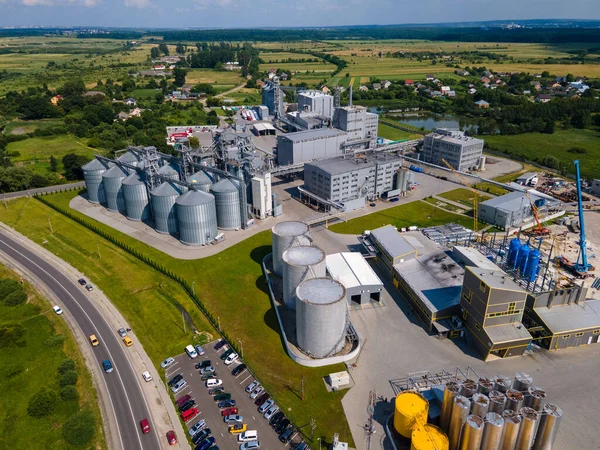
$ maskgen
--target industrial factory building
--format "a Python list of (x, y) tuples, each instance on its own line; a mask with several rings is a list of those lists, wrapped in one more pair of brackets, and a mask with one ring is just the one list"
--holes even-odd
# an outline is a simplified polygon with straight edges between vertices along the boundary
[(362, 106), (350, 105), (348, 106), (336, 108), (333, 119), (334, 127), (347, 132), (347, 137), (348, 145), (364, 145), (364, 148), (371, 148), (375, 146), (378, 130), (378, 114), (368, 113), (366, 107)]
[(423, 161), (440, 166), (444, 165), (442, 159), (446, 160), (454, 169), (463, 172), (479, 168), (483, 150), (484, 142), (483, 140), (465, 136), (464, 132), (441, 129), (435, 129), (434, 132), (425, 136), (423, 144)]
[(326, 260), (327, 271), (331, 278), (341, 283), (346, 289), (348, 303), (352, 306), (358, 305), (359, 306), (368, 305), (372, 302), (380, 303), (383, 289), (383, 284), (372, 268), (361, 254), (357, 252), (346, 252), (327, 255)]
[[(516, 191), (502, 196), (493, 198), (479, 204), (478, 211), (478, 219), (482, 222), (497, 226), (502, 229), (507, 229), (512, 226), (517, 226), (528, 220), (533, 220), (533, 211), (531, 203), (524, 192)], [(549, 196), (539, 193), (531, 191), (527, 193), (540, 213), (545, 215), (561, 207), (561, 202)]]
[(301, 163), (335, 157), (341, 155), (341, 149), (347, 138), (346, 132), (335, 129), (323, 128), (312, 130), (302, 131), (278, 136), (277, 141), (277, 161), (279, 165), (301, 164)]
[(302, 91), (298, 93), (298, 112), (305, 113), (311, 113), (331, 119), (333, 118), (334, 112), (334, 97), (317, 90), (308, 90), (306, 91)]
[(275, 115), (277, 111), (283, 111), (283, 96), (278, 95), (278, 91), (279, 87), (272, 82), (267, 82), (262, 91), (262, 105), (267, 106), (269, 115)]

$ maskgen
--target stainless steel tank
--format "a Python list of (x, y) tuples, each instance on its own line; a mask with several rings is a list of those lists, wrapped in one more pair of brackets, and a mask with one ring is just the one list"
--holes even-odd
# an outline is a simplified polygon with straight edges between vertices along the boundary
[(460, 395), (461, 395), (470, 399), (477, 391), (478, 386), (476, 382), (474, 380), (468, 379), (461, 384), (459, 391)]
[(501, 441), (500, 450), (514, 450), (520, 429), (522, 419), (518, 412), (511, 410), (505, 410), (502, 415), (504, 420), (504, 428)]
[(178, 181), (180, 180), (179, 171), (179, 167), (172, 163), (168, 163), (170, 164), (166, 164), (159, 168), (158, 173), (163, 176), (168, 178), (171, 179)]
[(454, 400), (455, 397), (459, 391), (459, 384), (452, 381), (445, 384), (443, 399), (441, 408), (440, 421), (440, 427), (444, 432), (448, 433)]
[(215, 203), (214, 197), (210, 194), (200, 191), (191, 190), (177, 198), (176, 203), (176, 210), (178, 227), (180, 235), (181, 242), (190, 245), (204, 245), (209, 243), (214, 239), (217, 234), (217, 225)]
[(506, 396), (504, 393), (494, 390), (489, 393), (490, 405), (489, 411), (501, 414), (505, 410), (506, 400)]
[(483, 394), (487, 396), (494, 388), (494, 382), (488, 378), (486, 377), (480, 377), (478, 381), (478, 392)]
[(320, 248), (313, 246), (298, 246), (288, 248), (283, 254), (283, 301), (286, 307), (293, 310), (296, 310), (296, 287), (303, 281), (313, 278), (322, 278), (326, 276), (325, 253)]
[(483, 436), (481, 444), (481, 450), (499, 450), (501, 442), (504, 425), (504, 419), (499, 413), (490, 412), (485, 415), (485, 422)]
[(471, 413), (480, 417), (484, 418), (488, 412), (490, 402), (488, 397), (483, 394), (479, 393), (475, 393), (472, 398), (471, 409)]
[(155, 230), (160, 233), (169, 234), (176, 234), (178, 230), (177, 221), (176, 201), (179, 196), (186, 192), (186, 188), (181, 187), (171, 182), (165, 182), (153, 189), (150, 193), (151, 201), (155, 224)]
[(116, 165), (102, 173), (102, 182), (106, 196), (106, 201), (108, 210), (117, 212), (126, 213), (126, 206), (122, 186), (122, 181), (129, 175), (126, 169), (120, 167)]
[(515, 450), (530, 450), (534, 439), (539, 417), (537, 411), (531, 408), (522, 407), (519, 412), (522, 419), (522, 422), (517, 439)]
[(505, 393), (506, 393), (508, 389), (510, 389), (512, 384), (510, 378), (507, 377), (503, 375), (497, 375), (494, 380), (495, 384), (495, 388), (494, 389), (500, 392)]
[(339, 352), (344, 348), (347, 312), (346, 290), (342, 284), (329, 278), (314, 278), (303, 282), (296, 288), (296, 335), (299, 348), (312, 357), (321, 358), (331, 356)]
[(515, 374), (515, 379), (514, 379), (512, 388), (521, 392), (526, 393), (529, 387), (532, 385), (533, 381), (532, 377), (528, 374), (523, 372), (519, 372)]
[(484, 424), (484, 420), (479, 416), (471, 414), (467, 418), (462, 430), (459, 448), (461, 450), (480, 450), (482, 438), (483, 438)]
[(514, 389), (509, 389), (506, 393), (507, 400), (506, 405), (506, 409), (510, 409), (515, 411), (519, 411), (523, 405), (524, 396), (522, 392)]
[(530, 386), (528, 389), (528, 394), (524, 400), (524, 406), (526, 406), (536, 410), (537, 412), (541, 411), (543, 403), (546, 397), (546, 392), (542, 388), (535, 386)]
[(295, 221), (287, 221), (276, 224), (272, 229), (272, 259), (273, 271), (277, 276), (282, 277), (283, 273), (283, 265), (282, 256), (284, 251), (292, 245), (310, 245), (309, 230), (308, 225), (303, 222)]
[(129, 164), (129, 165), (138, 166), (141, 161), (141, 159), (137, 154), (130, 150), (127, 151), (117, 158), (117, 161)]
[(232, 230), (242, 228), (240, 198), (240, 194), (237, 186), (234, 181), (225, 178), (211, 186), (211, 192), (215, 197), (217, 216), (217, 224), (218, 228), (226, 230)]
[(186, 181), (191, 184), (198, 187), (199, 190), (206, 192), (210, 192), (211, 187), (214, 183), (214, 179), (204, 171), (199, 171), (188, 177)]
[(462, 395), (458, 394), (454, 397), (454, 402), (452, 406), (452, 411), (448, 433), (449, 441), (449, 450), (457, 450), (460, 442), (461, 432), (469, 414), (470, 410), (470, 400)]
[(147, 188), (143, 176), (136, 171), (125, 178), (122, 182), (123, 195), (125, 200), (126, 208), (126, 215), (128, 219), (135, 221), (145, 221), (150, 219), (151, 215)]
[(104, 163), (103, 163), (97, 159), (93, 159), (82, 167), (87, 193), (88, 202), (99, 204), (106, 204), (106, 198), (104, 188), (102, 175), (107, 169)]
[(543, 408), (542, 414), (536, 436), (534, 445), (532, 450), (552, 450), (559, 426), (563, 413), (560, 408), (552, 404), (546, 404)]

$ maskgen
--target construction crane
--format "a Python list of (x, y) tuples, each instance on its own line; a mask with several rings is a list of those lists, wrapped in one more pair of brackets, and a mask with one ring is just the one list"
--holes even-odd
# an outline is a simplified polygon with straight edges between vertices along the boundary
[(473, 206), (473, 216), (474, 222), (473, 229), (476, 234), (478, 231), (478, 202), (479, 192), (470, 186), (466, 179), (450, 164), (442, 157), (442, 162), (459, 178), (462, 184), (472, 192), (474, 193)]
[(546, 237), (551, 235), (551, 230), (542, 226), (539, 217), (539, 211), (537, 207), (527, 191), (525, 191), (525, 194), (530, 203), (532, 210), (533, 215), (536, 222), (536, 227), (529, 231), (524, 233), (525, 234), (534, 237)]

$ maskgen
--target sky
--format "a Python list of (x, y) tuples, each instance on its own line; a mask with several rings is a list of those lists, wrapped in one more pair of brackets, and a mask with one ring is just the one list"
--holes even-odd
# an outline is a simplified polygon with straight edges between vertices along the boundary
[(519, 19), (561, 18), (580, 19), (600, 19), (600, 0), (570, 0), (566, 8), (563, 0), (340, 0), (0, 0), (0, 26), (71, 26), (205, 28), (318, 26), (452, 22)]

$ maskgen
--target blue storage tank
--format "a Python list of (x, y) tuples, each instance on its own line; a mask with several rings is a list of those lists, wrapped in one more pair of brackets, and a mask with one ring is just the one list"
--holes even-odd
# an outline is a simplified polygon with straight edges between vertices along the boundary
[(539, 208), (539, 207), (543, 207), (546, 203), (546, 199), (542, 199), (544, 198), (540, 199), (536, 199), (534, 202), (535, 206)]
[(533, 249), (530, 253), (526, 266), (524, 276), (528, 281), (534, 282), (537, 276), (539, 269), (539, 263), (541, 258), (541, 254), (538, 249)]
[(423, 171), (423, 169), (417, 166), (412, 165), (410, 166), (410, 170), (411, 170), (415, 172), (422, 173)]
[(507, 259), (507, 263), (510, 267), (515, 268), (516, 266), (517, 261), (521, 244), (519, 238), (515, 238), (510, 241)]
[(527, 244), (523, 244), (520, 249), (517, 262), (517, 267), (522, 275), (524, 274), (531, 249)]

